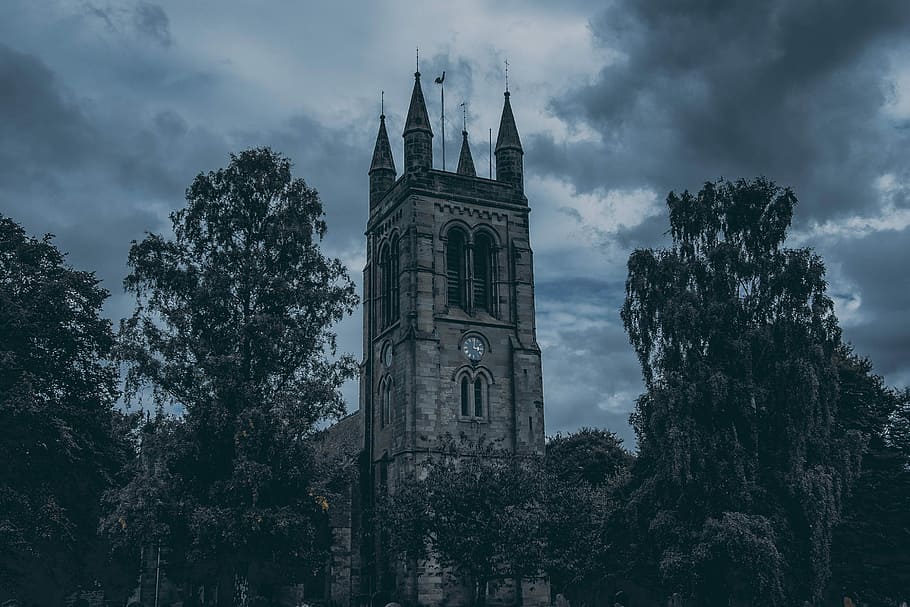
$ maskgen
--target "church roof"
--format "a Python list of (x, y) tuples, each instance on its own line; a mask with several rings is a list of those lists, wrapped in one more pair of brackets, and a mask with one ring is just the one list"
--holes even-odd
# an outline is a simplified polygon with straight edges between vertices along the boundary
[(476, 173), (468, 141), (467, 132), (463, 130), (463, 140), (457, 168), (456, 172), (461, 175), (476, 176)]
[(375, 145), (369, 173), (377, 170), (384, 169), (390, 170), (394, 173), (395, 167), (385, 123), (385, 114), (380, 115), (380, 124)]
[(315, 443), (316, 459), (326, 463), (329, 470), (342, 468), (356, 463), (357, 456), (363, 447), (363, 422), (361, 412), (357, 410), (343, 418), (317, 435)]
[(420, 72), (415, 72), (415, 82), (411, 98), (404, 131), (403, 134), (406, 135), (410, 132), (416, 130), (422, 130), (428, 132), (432, 137), (432, 131), (424, 97), (420, 83)]
[(510, 102), (510, 94), (507, 90), (504, 94), (505, 99), (501, 119), (495, 150), (497, 152), (505, 148), (512, 148), (523, 152)]

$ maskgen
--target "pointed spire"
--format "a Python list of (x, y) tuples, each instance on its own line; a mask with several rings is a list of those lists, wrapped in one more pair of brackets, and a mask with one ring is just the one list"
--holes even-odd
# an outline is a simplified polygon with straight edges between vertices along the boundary
[(502, 149), (507, 148), (512, 148), (523, 152), (510, 101), (510, 94), (507, 90), (504, 94), (505, 100), (495, 149), (497, 153)]
[(386, 127), (385, 120), (385, 114), (380, 114), (380, 124), (374, 149), (371, 166), (369, 172), (371, 174), (375, 171), (385, 169), (390, 170), (394, 174), (396, 171)]
[(405, 172), (420, 168), (432, 169), (432, 139), (433, 135), (424, 97), (420, 83), (420, 73), (415, 71), (415, 82), (403, 134), (405, 151)]
[(467, 131), (463, 130), (463, 139), (457, 170), (458, 174), (475, 177), (476, 173), (469, 145)]
[(496, 180), (516, 187), (519, 191), (523, 191), (523, 151), (510, 102), (510, 93), (506, 91), (500, 126), (495, 150), (496, 164)]
[(432, 131), (424, 97), (420, 82), (420, 73), (415, 71), (415, 82), (411, 98), (404, 131), (403, 135), (407, 135), (414, 130), (422, 130), (428, 132), (432, 137)]
[(382, 197), (394, 184), (396, 176), (396, 170), (385, 123), (385, 116), (383, 112), (380, 116), (380, 124), (374, 149), (371, 165), (369, 170), (370, 188), (370, 206), (377, 204)]

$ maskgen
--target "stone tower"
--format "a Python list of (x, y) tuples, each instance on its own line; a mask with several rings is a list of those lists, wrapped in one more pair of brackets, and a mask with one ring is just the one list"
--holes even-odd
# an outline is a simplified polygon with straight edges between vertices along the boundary
[[(517, 453), (544, 454), (544, 417), (540, 350), (536, 342), (533, 263), (529, 237), (529, 203), (523, 192), (522, 148), (507, 92), (496, 147), (496, 180), (476, 176), (465, 132), (457, 173), (433, 169), (433, 135), (418, 72), (404, 128), (404, 173), (397, 178), (383, 115), (381, 119), (371, 167), (366, 264), (364, 270), (364, 337), (360, 389), (364, 444), (364, 483), (367, 502), (381, 491), (394, 491), (396, 480), (421, 465), (421, 461), (439, 447), (443, 434), (488, 440)], [(424, 566), (401, 568), (390, 562), (367, 527), (362, 541), (362, 595), (378, 595), (412, 604), (451, 604), (464, 604), (439, 574)], [(534, 596), (525, 589), (523, 604), (534, 604)]]

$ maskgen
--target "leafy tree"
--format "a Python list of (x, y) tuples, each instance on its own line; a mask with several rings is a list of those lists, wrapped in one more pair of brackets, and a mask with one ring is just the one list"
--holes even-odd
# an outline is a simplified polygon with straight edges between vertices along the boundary
[(829, 587), (834, 599), (848, 595), (865, 603), (897, 606), (906, 599), (910, 583), (910, 517), (910, 412), (910, 391), (898, 392), (887, 388), (882, 378), (873, 374), (870, 361), (855, 356), (845, 347), (839, 369), (842, 401), (838, 422), (844, 432), (859, 430), (868, 441), (862, 460), (862, 471), (845, 506), (844, 520), (835, 530), (832, 547), (832, 577)]
[[(326, 258), (319, 247), (326, 230), (320, 198), (302, 179), (292, 179), (290, 161), (264, 147), (232, 155), (229, 167), (197, 176), (187, 191), (187, 207), (171, 214), (174, 238), (151, 234), (131, 247), (125, 288), (136, 296), (136, 312), (121, 324), (120, 353), (129, 367), (125, 383), (130, 399), (148, 392), (158, 406), (184, 413), (164, 462), (170, 480), (161, 489), (162, 513), (171, 513), (171, 524), (157, 516), (119, 516), (106, 528), (126, 532), (134, 525), (145, 526), (145, 540), (164, 532), (172, 545), (187, 548), (188, 571), (205, 571), (219, 580), (219, 604), (231, 604), (237, 580), (252, 587), (250, 592), (265, 592), (280, 580), (298, 580), (321, 561), (315, 530), (324, 509), (310, 491), (313, 481), (310, 449), (306, 441), (318, 420), (344, 412), (338, 386), (355, 372), (351, 357), (336, 357), (336, 338), (330, 327), (356, 306), (354, 287), (340, 260)], [(119, 500), (124, 505), (139, 488), (134, 485)]]
[(623, 440), (614, 433), (604, 429), (584, 427), (576, 432), (568, 434), (557, 434), (549, 439), (546, 446), (547, 469), (567, 484), (585, 482), (594, 487), (604, 486), (612, 482), (616, 476), (624, 474), (630, 467), (634, 458), (623, 446)]
[(448, 441), (443, 455), (429, 459), (423, 467), (425, 477), (404, 477), (379, 503), (377, 512), (391, 552), (409, 559), (425, 559), (431, 556), (440, 566), (451, 570), (473, 586), (473, 605), (484, 605), (489, 582), (537, 576), (542, 572), (544, 543), (542, 529), (546, 516), (544, 505), (546, 500), (539, 461), (533, 458), (518, 457), (484, 443), (473, 445)]
[(117, 390), (117, 371), (110, 361), (113, 338), (109, 321), (99, 316), (107, 294), (92, 273), (70, 268), (48, 234), (42, 239), (30, 238), (16, 222), (0, 215), (0, 433), (0, 572), (0, 601), (15, 597), (26, 603), (48, 604), (59, 603), (66, 592), (103, 574), (105, 549), (96, 534), (101, 494), (115, 482), (119, 470), (131, 456), (125, 437), (130, 429), (130, 419), (113, 411)]
[(662, 250), (636, 250), (630, 257), (622, 319), (641, 363), (646, 390), (637, 403), (633, 421), (640, 447), (636, 470), (640, 483), (630, 504), (651, 549), (647, 555), (665, 587), (708, 605), (758, 601), (776, 605), (801, 601), (818, 602), (828, 577), (831, 536), (858, 459), (862, 436), (837, 433), (839, 328), (826, 289), (823, 261), (810, 250), (782, 247), (797, 197), (762, 177), (751, 181), (706, 183), (698, 194), (668, 195), (672, 247)]
[(545, 503), (546, 523), (542, 526), (545, 545), (545, 568), (554, 591), (563, 593), (574, 603), (597, 603), (596, 596), (622, 568), (623, 547), (616, 543), (624, 538), (616, 528), (616, 516), (620, 511), (622, 495), (634, 457), (622, 445), (622, 439), (612, 432), (603, 429), (583, 428), (574, 433), (556, 435), (548, 440), (546, 448), (546, 479)]

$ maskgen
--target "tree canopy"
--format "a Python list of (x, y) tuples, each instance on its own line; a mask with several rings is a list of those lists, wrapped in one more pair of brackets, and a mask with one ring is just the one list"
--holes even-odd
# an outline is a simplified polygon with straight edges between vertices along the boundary
[(388, 540), (388, 553), (414, 559), (433, 558), (441, 567), (450, 569), (472, 585), (474, 605), (484, 605), (488, 582), (538, 576), (544, 569), (545, 486), (540, 473), (541, 462), (533, 458), (518, 457), (484, 443), (476, 444), (447, 440), (442, 454), (434, 456), (422, 464), (423, 476), (404, 476), (380, 502), (378, 521)]
[(318, 420), (341, 414), (345, 408), (338, 388), (356, 369), (350, 356), (337, 356), (333, 324), (352, 311), (358, 300), (342, 262), (325, 257), (319, 245), (327, 229), (318, 193), (292, 174), (290, 161), (265, 147), (232, 155), (228, 167), (197, 176), (188, 189), (186, 207), (171, 214), (173, 238), (152, 234), (131, 247), (125, 288), (136, 297), (135, 313), (121, 324), (119, 351), (127, 365), (126, 386), (130, 400), (150, 395), (156, 405), (181, 415), (164, 463), (170, 483), (164, 490), (165, 511), (179, 514), (180, 525), (163, 525), (128, 509), (128, 496), (139, 488), (127, 487), (106, 528), (115, 535), (138, 525), (159, 531), (166, 529), (172, 546), (185, 549), (192, 567), (208, 569), (220, 580), (219, 602), (231, 604), (234, 579), (244, 579), (258, 589), (299, 579), (320, 563), (316, 527), (322, 512), (321, 501), (312, 495), (313, 473), (307, 440)]
[(623, 441), (613, 431), (597, 428), (584, 427), (576, 432), (567, 434), (558, 434), (548, 439), (546, 446), (546, 459), (547, 469), (567, 484), (576, 484), (584, 482), (594, 487), (600, 487), (610, 484), (617, 475), (622, 475), (628, 472), (633, 460), (632, 454), (622, 446)]
[(636, 250), (630, 257), (622, 319), (641, 364), (646, 390), (637, 402), (633, 423), (640, 445), (636, 474), (641, 480), (630, 505), (653, 548), (650, 560), (665, 587), (708, 605), (726, 605), (729, 601), (818, 602), (828, 577), (831, 536), (852, 478), (856, 475), (862, 441), (861, 432), (835, 432), (839, 404), (838, 363), (841, 334), (826, 287), (824, 264), (810, 249), (792, 249), (782, 246), (797, 202), (794, 193), (760, 177), (751, 181), (706, 183), (697, 194), (668, 195), (671, 246), (661, 250)]
[(17, 598), (27, 603), (53, 604), (82, 582), (102, 575), (105, 550), (96, 537), (101, 495), (113, 484), (121, 466), (129, 459), (129, 420), (112, 409), (117, 395), (117, 371), (110, 358), (114, 339), (109, 321), (101, 317), (102, 305), (108, 294), (92, 273), (70, 268), (48, 234), (41, 239), (30, 238), (14, 220), (0, 216), (0, 355), (0, 491), (0, 599)]

